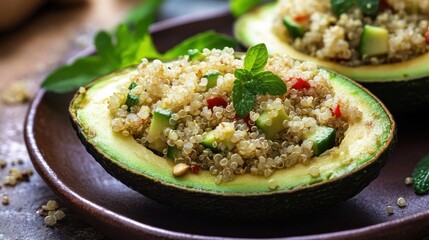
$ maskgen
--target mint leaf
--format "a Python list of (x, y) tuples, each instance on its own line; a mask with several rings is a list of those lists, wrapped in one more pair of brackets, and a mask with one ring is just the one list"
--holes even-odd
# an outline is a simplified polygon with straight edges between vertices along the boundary
[(87, 84), (98, 77), (108, 73), (112, 70), (111, 66), (104, 61), (98, 56), (91, 56), (78, 59), (72, 64), (63, 66), (50, 73), (49, 75), (42, 84), (42, 87), (49, 91), (59, 93), (63, 93), (71, 91), (79, 87)]
[(244, 82), (243, 82), (239, 79), (235, 79), (234, 82), (232, 95), (233, 101), (233, 105), (235, 109), (238, 116), (240, 117), (244, 117), (248, 115), (251, 110), (253, 110), (255, 101), (256, 99), (256, 95), (251, 92), (244, 86)]
[(357, 5), (365, 15), (374, 16), (378, 13), (379, 7), (379, 0), (355, 0)]
[(162, 0), (145, 0), (144, 2), (131, 10), (128, 14), (125, 19), (125, 21), (128, 25), (135, 26), (143, 19), (148, 19), (153, 20), (157, 11), (164, 1)]
[(265, 44), (261, 43), (253, 46), (249, 48), (246, 54), (244, 61), (244, 68), (252, 73), (256, 73), (262, 71), (266, 64), (267, 64), (268, 58), (268, 52)]
[(282, 95), (286, 93), (287, 89), (285, 82), (279, 77), (273, 73), (269, 71), (263, 71), (265, 72), (261, 72), (254, 76), (257, 81), (259, 86), (258, 89), (258, 94), (263, 95), (269, 94), (272, 95)]
[(245, 13), (260, 3), (260, 0), (230, 0), (230, 9), (233, 15), (233, 16), (237, 17)]
[(101, 31), (96, 34), (94, 42), (95, 46), (97, 50), (97, 54), (105, 61), (109, 63), (112, 67), (113, 68), (119, 66), (120, 62), (119, 63), (119, 58), (115, 53), (111, 35), (105, 31)]
[(331, 0), (331, 8), (333, 12), (336, 16), (340, 16), (342, 14), (346, 12), (355, 4), (355, 0)]
[(176, 58), (180, 56), (186, 55), (189, 49), (197, 49), (201, 51), (205, 48), (211, 49), (213, 48), (222, 49), (225, 47), (230, 47), (235, 48), (238, 44), (237, 40), (226, 35), (220, 34), (213, 31), (206, 31), (208, 32), (201, 33), (187, 39), (182, 42), (166, 52), (161, 56), (164, 59), (171, 59)]
[(236, 69), (234, 72), (234, 76), (238, 79), (239, 79), (244, 82), (251, 81), (252, 76), (250, 72), (248, 70), (244, 69)]
[(413, 179), (413, 183), (414, 191), (418, 194), (420, 195), (425, 194), (429, 192), (429, 154), (428, 154), (418, 163), (414, 170), (412, 175)]

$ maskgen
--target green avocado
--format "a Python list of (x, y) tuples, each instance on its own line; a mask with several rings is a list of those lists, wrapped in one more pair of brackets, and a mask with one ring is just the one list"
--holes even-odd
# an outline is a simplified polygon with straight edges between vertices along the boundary
[(250, 46), (259, 43), (265, 43), (270, 53), (286, 54), (296, 59), (314, 62), (323, 67), (334, 71), (344, 75), (362, 84), (378, 97), (394, 114), (403, 114), (415, 111), (427, 106), (429, 102), (429, 70), (428, 64), (429, 60), (429, 52), (420, 56), (404, 62), (387, 64), (359, 66), (357, 67), (350, 67), (331, 61), (324, 60), (310, 56), (295, 49), (288, 43), (292, 40), (287, 35), (279, 36), (272, 29), (272, 24), (276, 15), (275, 10), (276, 3), (269, 3), (243, 15), (237, 19), (234, 25), (234, 33), (237, 39), (245, 46)]
[[(337, 96), (346, 96), (357, 103), (363, 115), (359, 121), (351, 122), (343, 140), (324, 154), (312, 158), (308, 165), (298, 164), (289, 168), (276, 170), (269, 178), (250, 174), (239, 175), (233, 181), (217, 184), (208, 170), (203, 170), (198, 174), (188, 174), (179, 178), (174, 177), (172, 173), (174, 162), (167, 158), (162, 157), (140, 144), (131, 136), (125, 136), (112, 130), (110, 125), (112, 116), (107, 107), (107, 101), (113, 93), (129, 82), (130, 77), (138, 73), (133, 69), (125, 69), (100, 78), (88, 85), (85, 93), (76, 93), (70, 104), (69, 111), (73, 125), (82, 142), (98, 162), (113, 176), (131, 188), (154, 200), (183, 209), (197, 211), (201, 214), (225, 215), (233, 217), (268, 217), (299, 213), (330, 206), (354, 196), (369, 184), (378, 175), (394, 145), (396, 133), (396, 124), (387, 109), (367, 90), (340, 75), (330, 73), (330, 81)], [(316, 177), (310, 174), (310, 167), (318, 167), (320, 174)], [(275, 188), (271, 187), (275, 182)]]

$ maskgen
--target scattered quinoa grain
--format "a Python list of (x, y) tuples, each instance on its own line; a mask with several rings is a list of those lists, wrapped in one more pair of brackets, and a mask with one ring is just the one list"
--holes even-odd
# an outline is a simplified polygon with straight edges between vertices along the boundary
[(30, 85), (28, 81), (20, 80), (22, 81), (17, 81), (11, 84), (9, 88), (2, 92), (1, 96), (4, 103), (9, 104), (17, 104), (24, 103), (31, 99), (33, 95), (30, 89)]
[(6, 195), (5, 194), (2, 198), (2, 204), (5, 205), (9, 205), (9, 203), (10, 201), (8, 196)]
[(48, 226), (53, 226), (57, 223), (57, 219), (53, 216), (49, 215), (45, 217), (44, 220), (45, 224)]
[(316, 177), (320, 176), (320, 171), (319, 167), (315, 166), (311, 166), (309, 170), (309, 172), (312, 177)]
[(274, 190), (278, 188), (279, 186), (278, 182), (274, 179), (270, 179), (268, 182), (268, 187), (270, 190)]
[(56, 212), (55, 210), (54, 216), (56, 219), (58, 221), (64, 218), (65, 217), (65, 213), (61, 210), (57, 210)]
[(388, 215), (392, 215), (394, 213), (394, 209), (393, 206), (389, 205), (386, 207), (386, 212)]
[(7, 162), (4, 160), (0, 160), (0, 168), (3, 169), (7, 166)]
[(54, 200), (49, 200), (46, 205), (42, 205), (42, 209), (46, 211), (53, 211), (57, 209), (58, 209), (58, 205), (56, 201)]
[(406, 177), (405, 180), (405, 184), (408, 186), (412, 184), (413, 182), (413, 178), (411, 177)]
[(80, 87), (78, 90), (78, 92), (82, 94), (86, 92), (86, 91), (85, 87)]
[(397, 205), (402, 208), (406, 207), (407, 206), (407, 202), (405, 198), (401, 197), (400, 196), (397, 200)]

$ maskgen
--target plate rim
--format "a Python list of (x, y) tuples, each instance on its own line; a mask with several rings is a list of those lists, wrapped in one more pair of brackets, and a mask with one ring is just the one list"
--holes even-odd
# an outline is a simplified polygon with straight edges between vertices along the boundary
[[(76, 192), (72, 190), (58, 178), (54, 170), (50, 167), (40, 151), (34, 133), (36, 114), (42, 100), (47, 93), (44, 89), (40, 89), (31, 103), (25, 117), (24, 126), (24, 140), (32, 163), (35, 169), (44, 181), (55, 194), (79, 214), (85, 216), (84, 220), (88, 222), (103, 233), (109, 236), (115, 235), (96, 222), (108, 223), (122, 229), (126, 229), (132, 232), (134, 236), (142, 237), (143, 236), (167, 239), (248, 239), (248, 238), (225, 237), (193, 234), (168, 230), (142, 223), (117, 213), (95, 203), (81, 196)], [(400, 233), (405, 234), (405, 230), (400, 228), (403, 224), (412, 225), (429, 219), (429, 210), (423, 212), (392, 220), (364, 227), (334, 232), (299, 236), (285, 237), (289, 239), (342, 239), (346, 238), (360, 239), (364, 237), (381, 237), (380, 233), (390, 233), (384, 236), (400, 236)], [(229, 9), (219, 9), (219, 10), (190, 15), (186, 15), (169, 19), (153, 24), (150, 29), (151, 33), (168, 30), (168, 29), (182, 25), (223, 16), (230, 16)], [(84, 55), (94, 52), (94, 48), (92, 46), (85, 49), (69, 59), (70, 61)], [(92, 210), (92, 214), (87, 213)]]

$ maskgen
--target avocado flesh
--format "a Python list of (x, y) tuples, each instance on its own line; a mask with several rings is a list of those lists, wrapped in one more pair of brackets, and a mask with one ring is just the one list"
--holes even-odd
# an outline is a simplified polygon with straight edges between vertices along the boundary
[[(88, 150), (101, 165), (112, 175), (130, 187), (155, 200), (176, 206), (218, 214), (223, 213), (246, 214), (258, 216), (277, 214), (285, 212), (299, 212), (304, 210), (323, 207), (351, 197), (359, 192), (376, 177), (393, 147), (396, 127), (392, 117), (380, 102), (364, 89), (338, 75), (333, 74), (331, 83), (339, 96), (345, 95), (357, 102), (363, 114), (362, 121), (351, 124), (341, 143), (328, 154), (313, 158), (309, 165), (298, 164), (292, 167), (275, 171), (269, 178), (247, 174), (238, 176), (235, 180), (217, 185), (208, 171), (202, 171), (198, 174), (188, 174), (180, 178), (175, 178), (172, 173), (174, 162), (159, 156), (149, 149), (136, 142), (132, 136), (126, 137), (111, 130), (110, 124), (112, 117), (107, 108), (107, 99), (118, 89), (129, 82), (129, 78), (137, 72), (127, 69), (103, 77), (88, 85), (84, 94), (77, 94), (71, 103), (69, 111), (78, 135)], [(308, 173), (311, 166), (319, 166), (320, 174), (316, 179)], [(275, 191), (269, 189), (268, 182), (271, 178), (279, 184)], [(269, 204), (271, 209), (256, 207), (262, 202)], [(271, 204), (280, 200), (282, 204)]]
[(404, 62), (376, 65), (367, 65), (352, 67), (310, 56), (295, 49), (292, 45), (287, 43), (292, 41), (287, 35), (281, 36), (274, 33), (272, 29), (272, 23), (276, 15), (275, 10), (275, 3), (270, 3), (258, 8), (253, 11), (241, 16), (234, 24), (234, 33), (237, 39), (245, 46), (249, 46), (260, 43), (266, 43), (269, 52), (289, 55), (293, 58), (307, 61), (311, 61), (327, 69), (332, 70), (359, 82), (366, 87), (386, 104), (390, 111), (396, 114), (401, 114), (418, 111), (429, 104), (429, 91), (427, 91), (429, 84), (429, 67), (427, 67), (429, 60), (429, 52)]

